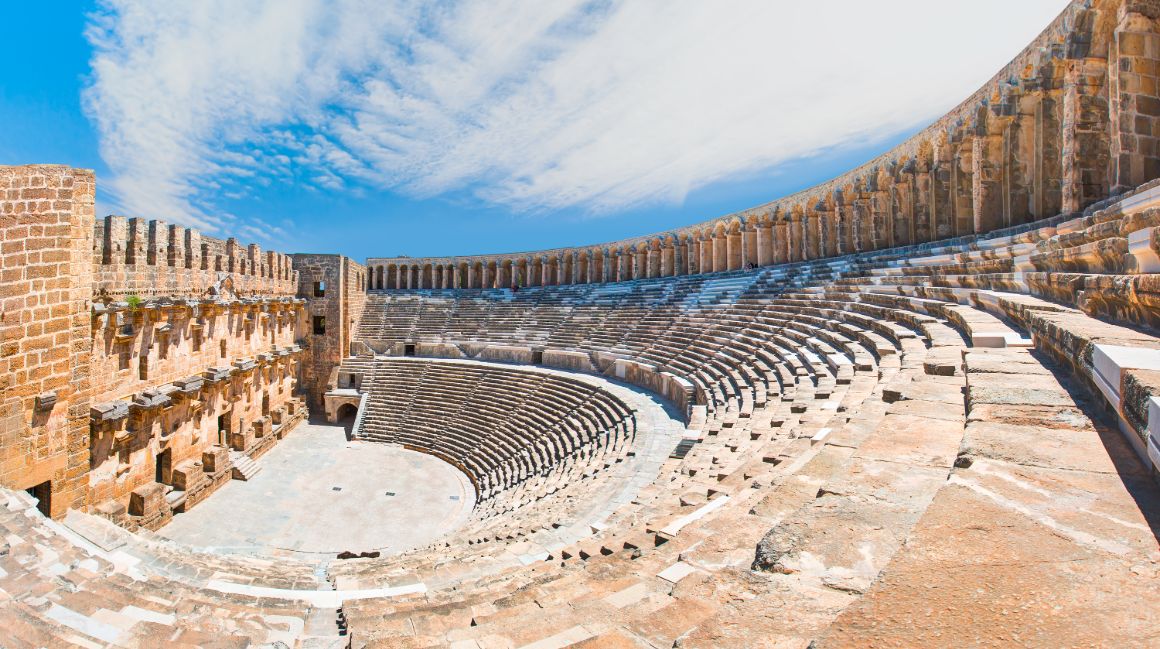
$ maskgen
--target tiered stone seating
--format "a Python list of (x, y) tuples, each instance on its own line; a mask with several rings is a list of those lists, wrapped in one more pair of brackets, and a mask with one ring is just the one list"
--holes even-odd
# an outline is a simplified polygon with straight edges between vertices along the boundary
[[(340, 618), (354, 646), (670, 646), (695, 647), (822, 646), (1016, 644), (1146, 646), (1154, 639), (1160, 494), (1151, 478), (1160, 413), (1160, 341), (1149, 327), (1155, 323), (1155, 264), (1153, 189), (1145, 188), (1120, 203), (995, 234), (747, 272), (521, 290), (372, 292), (355, 338), (379, 354), (348, 357), (340, 371), (359, 375), (367, 400), (358, 435), (435, 453), (473, 477), (480, 500), (472, 519), (452, 537), (398, 555), (331, 562), (324, 582), (302, 565), (272, 559), (214, 558), (141, 537), (117, 548), (137, 561), (127, 568), (26, 508), (3, 514), (10, 554), (0, 557), (3, 623), (34, 647), (61, 637), (80, 644), (142, 645), (161, 634), (177, 643), (301, 641)], [(671, 374), (694, 387), (682, 413), (688, 426), (656, 463), (654, 479), (616, 482), (617, 469), (636, 459), (650, 425), (624, 401), (578, 375), (461, 359), (505, 357), (645, 383), (647, 372)], [(593, 517), (591, 503), (614, 488), (624, 495)], [(334, 596), (316, 608), (297, 589)], [(419, 355), (455, 358), (399, 358), (408, 343)]]
[[(293, 645), (303, 641), (330, 643), (340, 639), (334, 610), (312, 610), (310, 604), (295, 599), (236, 594), (206, 587), (204, 576), (188, 575), (184, 580), (153, 571), (153, 565), (124, 552), (107, 552), (60, 525), (44, 518), (35, 508), (35, 501), (23, 493), (0, 490), (0, 531), (4, 537), (0, 561), (0, 643), (13, 649), (65, 646), (94, 647), (242, 647), (283, 642)], [(188, 566), (197, 559), (178, 552), (173, 556)], [(220, 567), (226, 560), (210, 559)]]
[(489, 515), (505, 513), (556, 492), (560, 481), (592, 475), (621, 460), (636, 434), (633, 412), (615, 397), (592, 386), (545, 373), (522, 372), (512, 368), (398, 359), (375, 359), (369, 366), (353, 358), (344, 371), (362, 370), (374, 378), (362, 384), (369, 397), (359, 437), (368, 440), (393, 443), (438, 456), (463, 470), (477, 488), (477, 513)]
[[(895, 644), (971, 643), (972, 633), (1016, 629), (999, 602), (1036, 592), (1044, 575), (1088, 590), (1084, 598), (1055, 598), (1054, 607), (1100, 623), (1098, 633), (1058, 622), (1037, 639), (1090, 637), (1134, 647), (1149, 623), (1141, 606), (1123, 604), (1120, 593), (1147, 600), (1147, 576), (1156, 577), (1156, 485), (1147, 480), (1147, 435), (1160, 421), (1152, 353), (1160, 344), (1151, 332), (1099, 320), (1112, 314), (1145, 325), (1154, 314), (1148, 276), (1133, 274), (1143, 253), (1107, 258), (1120, 244), (1089, 245), (1116, 212), (1123, 230), (1150, 219), (1106, 205), (1076, 220), (1057, 219), (1004, 232), (846, 258), (721, 275), (645, 280), (615, 285), (532, 288), (519, 291), (420, 291), (372, 293), (359, 336), (381, 352), (404, 340), (454, 355), (476, 355), (488, 345), (526, 345), (587, 353), (595, 371), (614, 375), (604, 356), (627, 359), (679, 375), (696, 386), (698, 398), (687, 414), (694, 445), (667, 461), (657, 479), (585, 537), (520, 570), (497, 557), (527, 547), (523, 536), (470, 546), (448, 540), (444, 553), (474, 558), (466, 569), (417, 561), (430, 590), (422, 601), (356, 601), (344, 609), (352, 630), (375, 645), (560, 646), (587, 640), (610, 645), (751, 646), (755, 636), (772, 646), (864, 646), (874, 643), (875, 623), (896, 611), (911, 622), (892, 626)], [(445, 313), (445, 330), (393, 330), (374, 312), (431, 301)], [(924, 625), (925, 593), (932, 587), (946, 590), (938, 605), (970, 608), (979, 618)], [(1008, 579), (972, 566), (970, 553), (985, 550), (1021, 565)], [(1095, 260), (1069, 286), (1097, 287), (1102, 293), (1059, 299), (1060, 276), (1086, 258)], [(409, 564), (371, 561), (342, 567), (355, 582)], [(1081, 576), (1035, 563), (1075, 554), (1093, 565)], [(1107, 406), (1130, 437), (1121, 438), (1104, 425), (1100, 404)], [(1087, 247), (1083, 252), (1034, 256), (1068, 241)], [(1023, 611), (1019, 623), (1047, 624), (1039, 612)], [(1121, 604), (1116, 614), (1093, 603), (1109, 596)], [(1138, 571), (1109, 576), (1110, 565), (1130, 565)], [(966, 511), (986, 511), (987, 522), (977, 523)], [(1105, 294), (1123, 283), (1118, 304)], [(1043, 267), (1025, 271), (1028, 255)], [(1040, 539), (1025, 548), (1020, 537)]]

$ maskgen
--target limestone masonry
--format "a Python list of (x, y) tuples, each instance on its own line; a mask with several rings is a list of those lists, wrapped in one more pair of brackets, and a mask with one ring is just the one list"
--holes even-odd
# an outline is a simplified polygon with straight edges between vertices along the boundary
[[(614, 243), (518, 254), (355, 260), (331, 254), (284, 254), (156, 221), (94, 214), (93, 172), (51, 165), (0, 166), (0, 648), (49, 647), (592, 647), (1152, 647), (1160, 645), (1160, 26), (1157, 0), (1076, 0), (1013, 62), (956, 109), (892, 151), (818, 188), (695, 226)], [(340, 458), (367, 448), (438, 463), (456, 492), (365, 468), (346, 480)], [(406, 527), (408, 544), (326, 550), (349, 529)], [(222, 528), (207, 548), (165, 533), (204, 516)], [(394, 503), (428, 503), (398, 520), (371, 520)], [(334, 529), (306, 529), (322, 502)]]

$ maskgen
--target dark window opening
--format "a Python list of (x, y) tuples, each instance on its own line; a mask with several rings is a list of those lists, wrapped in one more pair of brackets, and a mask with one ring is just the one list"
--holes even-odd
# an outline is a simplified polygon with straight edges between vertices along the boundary
[(314, 297), (325, 297), (325, 293), (326, 287), (324, 281), (314, 282), (313, 289), (313, 293)]
[(26, 490), (28, 493), (37, 500), (37, 509), (46, 517), (51, 516), (51, 481), (46, 481)]
[(313, 316), (313, 333), (316, 335), (322, 335), (326, 333), (325, 316)]
[(416, 352), (415, 345), (409, 343), (404, 345), (404, 356), (415, 356)]

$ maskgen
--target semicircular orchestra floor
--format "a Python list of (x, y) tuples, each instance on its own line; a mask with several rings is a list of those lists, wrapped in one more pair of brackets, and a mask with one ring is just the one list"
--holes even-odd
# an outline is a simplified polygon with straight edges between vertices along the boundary
[(424, 545), (455, 530), (467, 520), (475, 503), (475, 492), (468, 478), (459, 470), (433, 456), (391, 445), (347, 440), (345, 427), (318, 423), (303, 424), (258, 461), (262, 469), (248, 481), (232, 481), (192, 511), (177, 516), (157, 533), (190, 546), (270, 553), (285, 551), (332, 556), (343, 551), (394, 553)]

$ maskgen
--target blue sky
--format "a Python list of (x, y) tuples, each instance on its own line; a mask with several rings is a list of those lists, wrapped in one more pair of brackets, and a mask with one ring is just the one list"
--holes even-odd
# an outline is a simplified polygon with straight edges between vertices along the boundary
[(752, 206), (826, 180), (892, 147), (966, 97), (1027, 44), (1065, 6), (1063, 0), (949, 2), (829, 0), (815, 3), (739, 0), (733, 2), (577, 0), (374, 0), (104, 0), (68, 3), (11, 3), (0, 57), (10, 62), (0, 74), (0, 164), (61, 163), (97, 170), (99, 212), (164, 219), (287, 252), (339, 252), (353, 257), (445, 255), (530, 250), (613, 240), (689, 224)]

